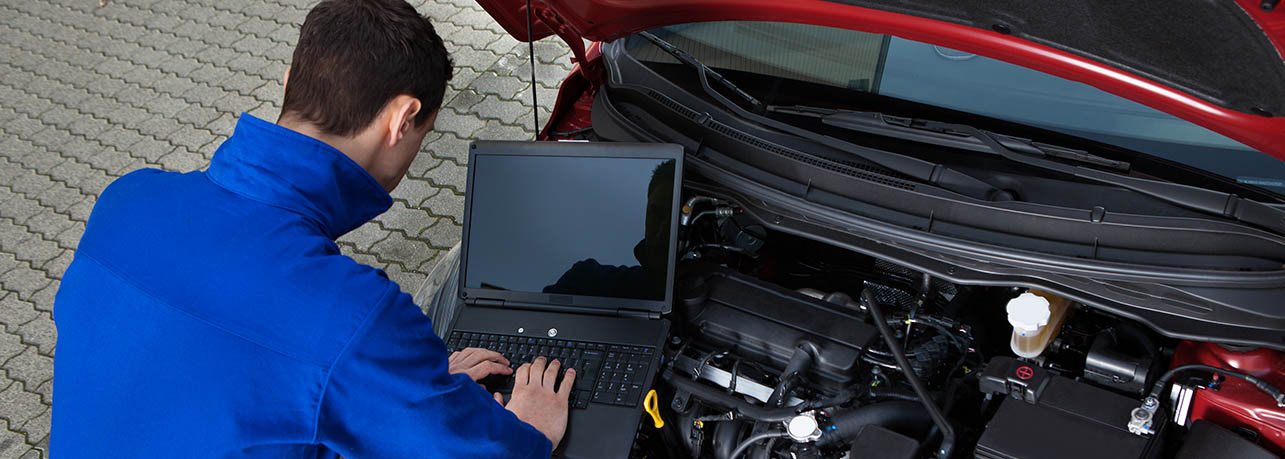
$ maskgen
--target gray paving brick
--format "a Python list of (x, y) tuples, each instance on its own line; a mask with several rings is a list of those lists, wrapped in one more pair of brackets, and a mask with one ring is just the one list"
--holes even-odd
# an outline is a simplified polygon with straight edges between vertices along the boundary
[[(208, 131), (185, 124), (169, 135), (169, 141), (179, 146), (184, 147), (189, 151), (196, 151), (207, 145), (215, 140), (215, 136)], [(182, 162), (175, 165), (181, 168), (176, 170), (188, 171), (194, 168), (191, 164)], [(171, 156), (182, 150), (177, 150), (166, 156)], [(199, 154), (193, 154), (196, 156), (203, 161)]]
[[(415, 236), (427, 241), (432, 246), (441, 249), (448, 249), (458, 242), (459, 242), (462, 236), (462, 226), (447, 218), (440, 218), (433, 224), (426, 228)], [(424, 273), (432, 266), (425, 267), (421, 266)]]
[(430, 215), (426, 210), (415, 207), (410, 207), (399, 201), (395, 201), (389, 211), (379, 216), (377, 220), (385, 230), (397, 230), (407, 235), (415, 235), (435, 222), (437, 218)]
[(52, 313), (55, 298), (58, 287), (58, 282), (50, 282), (47, 286), (35, 292), (28, 300), (35, 305), (37, 311)]
[[(74, 221), (81, 223), (87, 222), (87, 220), (92, 210), (93, 205), (96, 197), (92, 196), (70, 207), (67, 212), (69, 217)], [(103, 187), (100, 187), (92, 193), (96, 196), (105, 188), (106, 182)], [(108, 177), (106, 178), (109, 180), (112, 178)]]
[(529, 124), (525, 126), (506, 125), (493, 120), (488, 120), (482, 128), (474, 133), (475, 138), (482, 139), (511, 140), (529, 140), (533, 139), (533, 133), (532, 128)]
[(374, 244), (371, 250), (377, 253), (380, 259), (392, 263), (396, 263), (402, 266), (416, 266), (425, 259), (433, 255), (436, 251), (425, 242), (396, 231), (392, 231), (387, 238)]
[[(18, 299), (16, 294), (8, 292), (0, 292), (0, 317), (4, 318), (0, 322), (0, 329), (15, 334), (22, 325), (36, 319), (39, 315), (33, 303)], [(6, 359), (12, 355), (4, 353), (5, 339), (0, 336), (0, 360)], [(12, 256), (0, 253), (0, 266), (3, 266), (5, 257), (12, 260)]]
[[(19, 224), (26, 222), (33, 216), (38, 214), (43, 210), (37, 201), (22, 196), (15, 193), (16, 198), (6, 201), (4, 206), (0, 207), (0, 217), (8, 218)], [(12, 192), (7, 188), (0, 188), (0, 194)]]
[[(191, 150), (180, 148), (166, 155), (159, 160), (160, 164), (167, 170), (184, 172), (203, 169), (209, 164), (204, 156)], [(206, 134), (208, 138), (194, 143), (200, 143), (203, 145), (214, 140), (212, 136)]]
[[(153, 135), (148, 135), (138, 142), (128, 147), (125, 151), (132, 157), (145, 159), (148, 161), (154, 162), (175, 149), (175, 146), (165, 141), (157, 140)], [(153, 118), (148, 124), (165, 121)], [(173, 129), (177, 129), (176, 122)]]
[(485, 126), (486, 122), (468, 114), (461, 114), (448, 107), (444, 107), (439, 112), (435, 125), (435, 130), (445, 133), (451, 133), (458, 137), (465, 138), (469, 138), (475, 132)]
[[(4, 332), (0, 332), (0, 362), (8, 360), (22, 353), (29, 347), (21, 342), (21, 337), (15, 333)], [(8, 380), (0, 377), (3, 384), (7, 384)], [(4, 410), (0, 410), (1, 415)]]
[(84, 194), (79, 190), (56, 181), (54, 186), (39, 193), (36, 197), (40, 204), (56, 212), (65, 212), (70, 206), (75, 204), (84, 198)]
[(388, 264), (380, 261), (373, 254), (357, 252), (351, 245), (341, 244), (341, 252), (360, 263), (378, 269), (384, 269)]
[(53, 279), (60, 280), (73, 259), (74, 255), (74, 251), (70, 249), (65, 249), (56, 257), (50, 260), (40, 267), (45, 273), (49, 277)]
[[(462, 166), (467, 165), (468, 145), (469, 141), (450, 133), (444, 133), (437, 139), (427, 143), (422, 150), (428, 153), (432, 158), (448, 160)], [(418, 177), (423, 177), (429, 169), (416, 167), (420, 163), (413, 163), (410, 173)], [(426, 163), (424, 164), (436, 167), (436, 163)]]
[[(57, 334), (51, 314), (44, 313), (20, 326), (17, 331), (25, 344), (32, 346), (41, 354), (45, 356), (52, 356), (56, 344)], [(49, 375), (52, 377), (52, 370)], [(6, 368), (10, 367), (6, 363)]]
[[(438, 191), (438, 189), (431, 183), (421, 178), (416, 178), (412, 176), (404, 179), (391, 194), (394, 200), (404, 201), (408, 207), (415, 208), (419, 207), (420, 203)], [(427, 155), (422, 154), (415, 159), (416, 163), (423, 158), (428, 158), (429, 161), (441, 161), (433, 159)]]
[[(415, 289), (426, 279), (427, 275), (419, 272), (407, 270), (396, 264), (390, 264), (384, 269), (390, 280), (398, 284), (403, 293), (413, 294)], [(425, 253), (425, 257), (436, 257), (437, 250)]]
[(507, 76), (502, 76), (493, 71), (482, 72), (474, 81), (468, 84), (480, 93), (495, 95), (502, 99), (511, 100), (516, 100), (520, 91), (529, 86), (529, 80), (523, 80), (515, 77)]
[(55, 182), (47, 177), (25, 169), (23, 173), (18, 175), (9, 185), (13, 191), (26, 196), (32, 197), (49, 188), (54, 186)]
[(486, 96), (478, 103), (472, 106), (467, 112), (483, 119), (492, 119), (497, 120), (505, 124), (517, 124), (524, 116), (529, 118), (531, 111), (529, 107), (518, 101), (510, 101), (502, 100), (495, 96)]
[(13, 254), (18, 260), (27, 262), (32, 266), (38, 267), (61, 254), (62, 250), (53, 242), (44, 240), (38, 237), (32, 237), (25, 240), (14, 248)]
[(11, 409), (5, 410), (0, 410), (0, 417), (8, 421), (10, 426), (21, 425), (28, 420), (36, 417), (43, 413), (48, 408), (42, 403), (39, 395), (24, 390), (22, 382), (12, 381), (0, 393), (0, 405)]
[(450, 161), (443, 161), (440, 165), (424, 173), (422, 177), (440, 187), (445, 187), (460, 193), (464, 192), (467, 178), (467, 171), (465, 167)]
[(48, 208), (22, 223), (28, 231), (34, 234), (42, 235), (47, 238), (51, 237), (64, 231), (76, 224), (67, 216), (53, 211), (53, 209)]
[(24, 263), (0, 275), (0, 288), (17, 294), (20, 299), (31, 299), (35, 292), (49, 285), (52, 281), (45, 276), (41, 271), (35, 269)]
[(42, 383), (33, 390), (33, 392), (41, 396), (42, 402), (47, 405), (52, 404), (52, 379)]
[(372, 245), (388, 237), (388, 231), (381, 229), (377, 223), (371, 222), (363, 225), (339, 238), (339, 242), (351, 244), (358, 250), (365, 252), (369, 252)]
[(13, 431), (9, 426), (9, 422), (0, 418), (0, 427), (4, 427), (0, 431), (0, 457), (7, 458), (19, 458), (23, 454), (30, 451), (30, 446), (25, 443), (26, 438), (24, 434)]
[(430, 213), (436, 216), (449, 217), (459, 220), (463, 214), (463, 196), (454, 193), (447, 189), (444, 189), (433, 196), (425, 200), (422, 206), (428, 209)]
[(42, 382), (53, 378), (53, 359), (45, 355), (41, 355), (36, 347), (27, 345), (24, 350), (4, 363), (4, 367), (7, 371), (9, 378), (24, 383), (25, 387), (35, 388)]
[(85, 224), (78, 222), (76, 224), (57, 234), (53, 239), (58, 242), (58, 246), (66, 248), (75, 248), (84, 232)]
[[(25, 422), (19, 429), (26, 434), (26, 439), (42, 439), (47, 437), (50, 433), (52, 409), (45, 408), (41, 414)], [(26, 454), (31, 455), (34, 453), (34, 457), (37, 458), (43, 457), (36, 451), (31, 451)]]

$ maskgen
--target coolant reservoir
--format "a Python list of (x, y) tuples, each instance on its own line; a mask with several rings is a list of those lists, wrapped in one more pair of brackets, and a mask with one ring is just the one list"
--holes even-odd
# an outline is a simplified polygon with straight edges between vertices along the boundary
[(1008, 320), (1014, 328), (1010, 344), (1014, 353), (1020, 357), (1033, 358), (1041, 354), (1059, 331), (1070, 308), (1070, 301), (1064, 298), (1035, 290), (1030, 290), (1009, 301), (1007, 305)]

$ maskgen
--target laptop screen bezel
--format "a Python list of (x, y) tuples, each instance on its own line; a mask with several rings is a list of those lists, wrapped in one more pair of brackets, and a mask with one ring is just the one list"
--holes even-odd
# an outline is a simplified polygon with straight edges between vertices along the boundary
[[(460, 297), (467, 302), (482, 300), (500, 301), (507, 305), (522, 305), (602, 312), (618, 311), (623, 309), (656, 313), (669, 313), (672, 309), (676, 262), (684, 151), (682, 146), (676, 144), (530, 141), (474, 141), (469, 146), (468, 165), (460, 258), (459, 287)], [(479, 156), (567, 157), (674, 160), (675, 164), (671, 209), (665, 295), (663, 300), (650, 300), (626, 298), (510, 291), (468, 287), (468, 269), (473, 193), (477, 170), (474, 166)]]

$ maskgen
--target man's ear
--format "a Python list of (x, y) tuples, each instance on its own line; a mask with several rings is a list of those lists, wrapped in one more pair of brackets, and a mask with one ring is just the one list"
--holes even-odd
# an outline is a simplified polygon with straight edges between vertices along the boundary
[(414, 120), (422, 108), (422, 104), (419, 99), (408, 95), (398, 95), (391, 100), (387, 109), (392, 111), (388, 121), (388, 135), (386, 139), (387, 146), (394, 147), (404, 136), (408, 135), (413, 127)]

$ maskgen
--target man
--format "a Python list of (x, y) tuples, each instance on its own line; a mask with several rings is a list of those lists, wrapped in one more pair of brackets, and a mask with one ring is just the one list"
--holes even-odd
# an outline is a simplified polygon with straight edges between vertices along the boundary
[[(284, 108), (276, 125), (243, 114), (232, 137), (219, 147), (207, 171), (184, 174), (141, 169), (117, 180), (101, 194), (56, 299), (55, 318), (59, 331), (51, 448), (56, 457), (173, 457), (214, 456), (329, 457), (548, 457), (564, 433), (573, 371), (554, 389), (560, 363), (538, 359), (513, 371), (497, 353), (473, 348), (449, 356), (420, 311), (383, 273), (340, 254), (334, 240), (391, 207), (390, 190), (397, 186), (434, 123), (453, 66), (431, 24), (402, 0), (333, 0), (318, 5), (307, 15), (285, 82)], [(517, 383), (506, 407), (474, 381), (496, 373), (516, 375)]]

